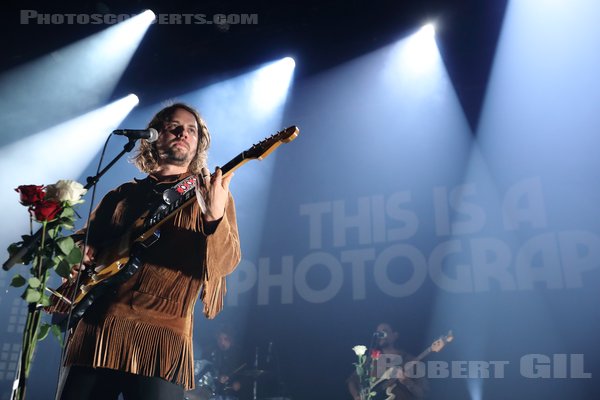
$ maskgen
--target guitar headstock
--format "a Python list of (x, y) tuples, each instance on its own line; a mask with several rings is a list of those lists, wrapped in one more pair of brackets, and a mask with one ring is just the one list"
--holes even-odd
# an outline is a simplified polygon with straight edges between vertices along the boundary
[(261, 160), (265, 158), (283, 143), (288, 143), (294, 140), (299, 135), (299, 128), (296, 126), (291, 126), (284, 129), (269, 137), (254, 145), (244, 152), (244, 159), (257, 159)]
[(431, 351), (436, 352), (438, 352), (442, 350), (446, 344), (451, 342), (454, 338), (452, 331), (450, 330), (447, 335), (441, 337), (432, 343), (431, 347)]

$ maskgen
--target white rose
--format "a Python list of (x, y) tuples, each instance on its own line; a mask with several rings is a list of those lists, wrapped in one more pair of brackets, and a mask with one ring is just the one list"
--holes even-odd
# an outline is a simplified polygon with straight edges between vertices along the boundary
[(367, 350), (367, 347), (363, 345), (356, 345), (358, 346), (354, 346), (352, 349), (355, 353), (357, 356), (361, 356), (365, 354)]
[(46, 199), (56, 200), (62, 202), (67, 202), (72, 205), (77, 204), (82, 202), (81, 197), (88, 191), (80, 183), (72, 180), (59, 180), (58, 182), (52, 185), (48, 185), (46, 188)]

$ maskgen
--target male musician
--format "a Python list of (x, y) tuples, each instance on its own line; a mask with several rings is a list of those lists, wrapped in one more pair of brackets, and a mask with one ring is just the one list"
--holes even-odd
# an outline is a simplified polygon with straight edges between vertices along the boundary
[(215, 368), (218, 377), (216, 391), (217, 396), (214, 400), (226, 400), (239, 398), (241, 393), (242, 383), (239, 377), (235, 377), (235, 373), (244, 368), (245, 364), (241, 362), (241, 358), (240, 349), (237, 348), (233, 334), (227, 327), (221, 327), (215, 335), (216, 344), (210, 353), (210, 360)]
[[(399, 335), (397, 331), (393, 329), (391, 323), (383, 322), (377, 326), (374, 336), (376, 339), (375, 344), (369, 355), (369, 362), (373, 362), (372, 374), (379, 378), (384, 373), (388, 366), (392, 366), (399, 367), (414, 357), (400, 349), (397, 345)], [(395, 400), (413, 400), (425, 398), (426, 386), (426, 382), (422, 379), (415, 379), (407, 377), (403, 372), (403, 368), (395, 368), (391, 379), (385, 380), (381, 384), (376, 386), (376, 393), (375, 400), (392, 398)], [(348, 389), (354, 400), (361, 400), (360, 395), (360, 386), (357, 374), (353, 373), (347, 380)], [(394, 397), (386, 394), (388, 390)]]
[(177, 211), (175, 216), (161, 226), (159, 240), (141, 253), (141, 269), (111, 293), (103, 296), (89, 308), (70, 336), (66, 349), (65, 364), (71, 367), (60, 399), (117, 399), (120, 392), (126, 400), (182, 400), (185, 391), (194, 387), (192, 336), (194, 307), (199, 294), (206, 317), (213, 318), (221, 311), (226, 290), (225, 277), (233, 271), (240, 260), (240, 248), (234, 203), (228, 189), (232, 175), (224, 177), (219, 169), (211, 176), (206, 166), (206, 154), (210, 141), (208, 129), (196, 110), (186, 105), (178, 103), (158, 111), (148, 126), (159, 130), (159, 139), (153, 143), (142, 142), (134, 161), (137, 167), (148, 174), (147, 178), (126, 183), (107, 194), (96, 209), (87, 225), (90, 247), (83, 261), (89, 271), (111, 242), (125, 234), (134, 221), (162, 198), (162, 193), (190, 175), (199, 175), (198, 201)]

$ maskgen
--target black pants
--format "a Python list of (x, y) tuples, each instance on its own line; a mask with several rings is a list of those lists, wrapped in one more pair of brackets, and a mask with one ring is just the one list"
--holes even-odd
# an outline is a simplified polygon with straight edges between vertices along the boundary
[(183, 400), (184, 396), (183, 387), (156, 377), (148, 377), (107, 369), (76, 366), (71, 366), (60, 398), (62, 400), (116, 400), (122, 392), (124, 400)]

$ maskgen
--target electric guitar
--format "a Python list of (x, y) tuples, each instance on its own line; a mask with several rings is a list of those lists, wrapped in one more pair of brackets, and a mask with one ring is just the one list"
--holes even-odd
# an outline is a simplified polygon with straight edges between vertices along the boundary
[(442, 350), (447, 343), (451, 342), (454, 338), (452, 331), (449, 331), (447, 335), (443, 336), (436, 340), (426, 349), (415, 358), (410, 360), (402, 366), (394, 366), (386, 369), (386, 370), (371, 386), (371, 391), (376, 394), (371, 398), (374, 400), (393, 400), (397, 397), (392, 393), (398, 384), (402, 384), (396, 376), (399, 368), (404, 369), (405, 364), (415, 363), (420, 361), (433, 352), (438, 352)]
[[(141, 257), (144, 249), (155, 243), (160, 237), (160, 226), (174, 217), (179, 210), (196, 202), (196, 190), (189, 190), (180, 196), (168, 199), (156, 209), (147, 211), (135, 221), (125, 234), (114, 241), (95, 257), (97, 267), (92, 270), (87, 268), (82, 272), (78, 282), (74, 279), (66, 282), (56, 290), (48, 289), (52, 294), (50, 300), (52, 305), (46, 308), (47, 312), (67, 314), (71, 312), (69, 322), (63, 321), (63, 325), (70, 329), (75, 326), (92, 304), (101, 296), (112, 290), (135, 274), (143, 264)], [(299, 129), (295, 126), (291, 126), (265, 139), (239, 154), (220, 168), (224, 178), (242, 165), (253, 159), (263, 160), (282, 144), (291, 142), (299, 135)]]

